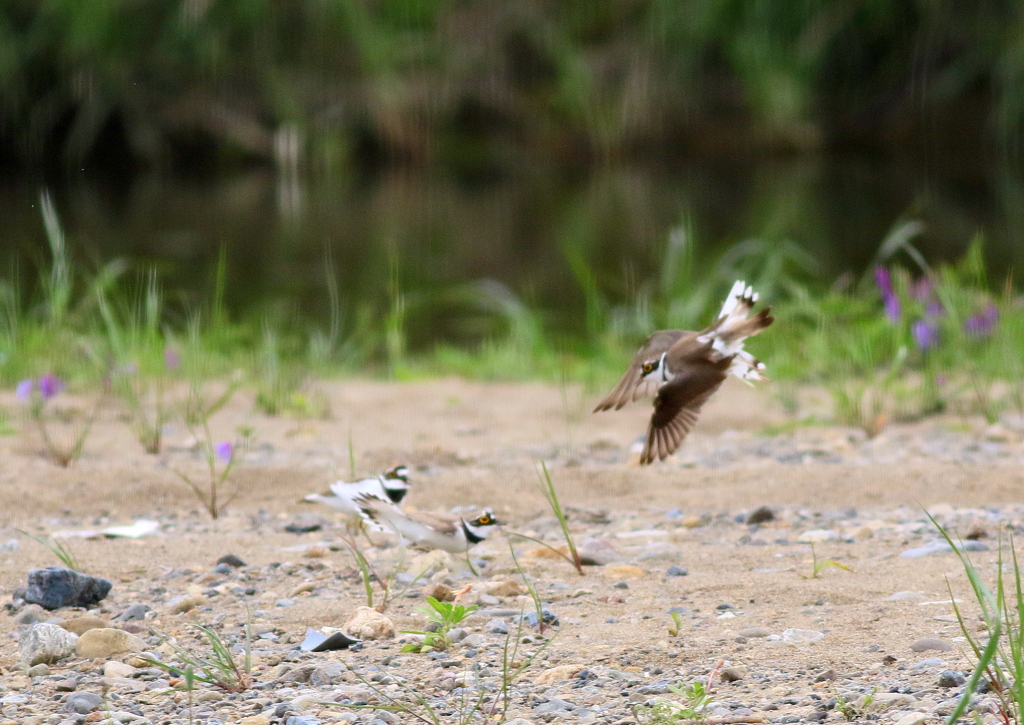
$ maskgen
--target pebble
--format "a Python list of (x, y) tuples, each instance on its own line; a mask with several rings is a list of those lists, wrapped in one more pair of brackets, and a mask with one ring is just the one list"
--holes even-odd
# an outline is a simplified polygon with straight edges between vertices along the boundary
[[(944, 539), (931, 544), (903, 551), (900, 555), (901, 558), (916, 558), (933, 554), (953, 552), (953, 548)], [(989, 551), (990, 547), (983, 542), (974, 540), (970, 540), (957, 544), (957, 549), (962, 551), (973, 552)]]
[(794, 628), (790, 628), (783, 631), (782, 636), (782, 641), (787, 644), (796, 645), (807, 644), (822, 640), (824, 636), (823, 632), (817, 631)]
[(615, 579), (641, 578), (645, 576), (644, 570), (634, 565), (613, 565), (604, 567), (601, 574), (606, 578)]
[(67, 698), (65, 705), (68, 712), (85, 715), (102, 706), (103, 702), (103, 698), (96, 693), (83, 691), (70, 694)]
[(218, 559), (216, 563), (219, 565), (225, 565), (234, 568), (238, 568), (246, 566), (246, 562), (239, 557), (233, 554), (227, 554)]
[(728, 667), (722, 669), (719, 674), (721, 680), (728, 683), (740, 681), (745, 677), (746, 673), (745, 669), (741, 667)]
[(102, 618), (91, 616), (84, 616), (66, 620), (60, 624), (66, 630), (80, 636), (90, 629), (104, 628), (109, 626), (107, 622)]
[(924, 638), (913, 642), (910, 646), (911, 650), (918, 653), (932, 650), (939, 651), (952, 651), (950, 643), (944, 640), (936, 638)]
[(74, 652), (83, 657), (98, 659), (106, 659), (117, 655), (144, 651), (147, 647), (146, 642), (134, 635), (123, 630), (111, 628), (99, 628), (89, 630), (79, 637)]
[(19, 648), (21, 661), (29, 666), (33, 666), (42, 663), (55, 663), (75, 652), (79, 637), (73, 633), (56, 624), (44, 623), (36, 623), (23, 632), (19, 638)]
[(924, 600), (926, 598), (924, 594), (919, 592), (906, 590), (894, 593), (887, 598), (886, 601), (920, 600)]
[(183, 595), (172, 599), (167, 604), (169, 611), (173, 614), (182, 614), (203, 606), (206, 602), (206, 598), (201, 595)]
[(130, 677), (137, 671), (135, 667), (119, 661), (113, 660), (105, 663), (103, 667), (103, 675), (106, 677)]
[(767, 637), (771, 634), (768, 630), (758, 627), (751, 627), (743, 629), (738, 632), (738, 635), (745, 638), (762, 638)]
[(344, 625), (343, 629), (349, 636), (364, 640), (377, 640), (394, 638), (396, 631), (394, 625), (390, 619), (384, 615), (369, 607), (362, 606), (357, 608)]
[(146, 613), (150, 611), (150, 607), (143, 603), (133, 603), (112, 619), (123, 622), (134, 621), (140, 621), (145, 620)]
[(895, 721), (895, 725), (919, 725), (929, 719), (929, 714), (922, 712), (910, 712)]
[(774, 520), (775, 516), (773, 511), (768, 505), (762, 505), (748, 514), (745, 520), (745, 524), (752, 525), (759, 524)]
[(965, 677), (962, 673), (952, 670), (944, 670), (939, 675), (937, 685), (944, 688), (958, 687), (964, 685), (966, 681)]
[[(541, 613), (544, 623), (549, 625), (556, 626), (560, 625), (559, 617), (553, 612), (546, 608), (542, 608)], [(522, 618), (530, 627), (538, 627), (538, 616), (536, 611), (532, 610), (524, 614)]]
[(676, 565), (671, 565), (666, 572), (668, 577), (678, 577), (687, 576), (689, 573), (687, 569)]
[(17, 626), (23, 626), (45, 621), (49, 616), (43, 608), (37, 604), (29, 604), (16, 614), (14, 621)]
[(62, 567), (48, 567), (44, 569), (31, 569), (28, 575), (28, 585), (24, 596), (25, 602), (36, 603), (48, 610), (54, 610), (65, 606), (88, 607), (96, 604), (105, 598), (113, 587), (109, 581)]
[(488, 621), (484, 627), (486, 631), (493, 634), (506, 635), (509, 633), (507, 623), (502, 619), (493, 619)]
[(797, 543), (819, 543), (838, 540), (840, 537), (837, 531), (824, 529), (812, 530), (803, 532), (797, 539)]

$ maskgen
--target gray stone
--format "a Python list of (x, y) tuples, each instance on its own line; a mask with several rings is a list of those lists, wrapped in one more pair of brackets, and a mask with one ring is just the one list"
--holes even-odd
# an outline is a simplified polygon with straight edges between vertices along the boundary
[(964, 685), (966, 681), (965, 677), (962, 673), (952, 670), (944, 670), (939, 675), (937, 686), (945, 688), (958, 687)]
[(140, 621), (145, 619), (146, 613), (150, 611), (150, 607), (142, 603), (133, 603), (112, 619), (123, 622), (132, 621)]
[(68, 712), (85, 715), (102, 706), (103, 702), (103, 698), (98, 694), (91, 692), (74, 692), (68, 696), (65, 705)]
[(771, 634), (767, 629), (756, 627), (751, 627), (740, 630), (738, 633), (739, 636), (750, 639), (751, 638), (762, 638), (767, 637)]
[(473, 633), (475, 634), (470, 634), (463, 638), (462, 644), (467, 647), (478, 647), (484, 644), (487, 640), (481, 634)]
[(30, 570), (28, 577), (28, 586), (24, 597), (25, 601), (39, 604), (46, 609), (52, 610), (67, 606), (88, 607), (97, 603), (107, 596), (112, 586), (109, 581), (61, 567), (49, 567)]
[[(546, 608), (542, 608), (541, 613), (544, 623), (548, 625), (557, 626), (560, 624), (558, 616), (553, 612)], [(531, 627), (538, 627), (538, 616), (536, 610), (525, 613), (521, 619)]]
[(485, 624), (485, 630), (493, 634), (505, 635), (509, 633), (508, 627), (505, 621), (501, 619), (492, 619)]
[(553, 713), (573, 710), (575, 706), (568, 702), (557, 698), (553, 698), (533, 708), (533, 712), (540, 714)]
[(319, 666), (312, 670), (308, 680), (311, 685), (318, 687), (324, 687), (338, 684), (342, 682), (349, 669), (339, 662), (331, 662)]
[(687, 569), (676, 565), (671, 565), (667, 571), (667, 575), (671, 577), (678, 577), (687, 576), (689, 572)]
[(952, 651), (951, 645), (944, 640), (935, 638), (924, 638), (914, 642), (910, 645), (910, 649), (915, 652), (923, 652), (932, 650), (939, 651)]
[(22, 609), (15, 617), (14, 622), (18, 626), (30, 625), (39, 622), (43, 622), (48, 616), (43, 608), (36, 604), (29, 604)]
[(43, 663), (54, 663), (74, 653), (79, 637), (56, 624), (44, 623), (36, 623), (23, 632), (19, 639), (19, 646), (21, 661), (31, 667)]
[[(933, 554), (952, 552), (953, 549), (948, 542), (941, 540), (931, 544), (907, 550), (900, 554), (900, 558), (916, 558)], [(987, 551), (991, 548), (981, 541), (971, 540), (956, 544), (958, 550), (972, 552)]]

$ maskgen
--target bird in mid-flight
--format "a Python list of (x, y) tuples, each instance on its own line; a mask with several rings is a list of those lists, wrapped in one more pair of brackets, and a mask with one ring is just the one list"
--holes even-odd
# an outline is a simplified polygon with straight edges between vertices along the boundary
[(650, 395), (654, 395), (654, 410), (648, 428), (640, 463), (647, 464), (672, 454), (696, 423), (702, 406), (730, 374), (748, 382), (764, 379), (761, 373), (766, 367), (743, 348), (744, 341), (768, 328), (774, 321), (769, 306), (750, 317), (758, 295), (742, 281), (737, 281), (732, 288), (717, 319), (703, 331), (663, 330), (654, 332), (636, 354), (630, 366), (611, 393), (596, 406), (594, 412), (622, 408), (626, 403)]

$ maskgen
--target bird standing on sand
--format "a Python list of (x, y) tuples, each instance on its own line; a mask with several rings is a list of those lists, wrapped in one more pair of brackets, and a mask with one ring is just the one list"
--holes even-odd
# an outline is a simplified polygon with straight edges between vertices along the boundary
[[(347, 523), (351, 528), (361, 527), (366, 521), (356, 502), (356, 498), (365, 495), (374, 496), (387, 501), (396, 506), (400, 504), (410, 489), (408, 466), (399, 465), (389, 469), (380, 475), (353, 482), (338, 481), (330, 485), (330, 491), (323, 494), (311, 494), (305, 497), (305, 501), (323, 503), (341, 511), (346, 515)], [(374, 524), (371, 528), (382, 530)]]
[(408, 514), (401, 511), (394, 505), (376, 496), (364, 495), (356, 498), (356, 502), (365, 518), (379, 529), (391, 530), (408, 541), (434, 549), (440, 549), (455, 554), (464, 554), (471, 548), (485, 539), (495, 525), (499, 523), (494, 517), (491, 509), (485, 509), (481, 515), (469, 521), (461, 517), (422, 513)]
[(742, 281), (737, 281), (732, 288), (716, 321), (702, 331), (662, 330), (654, 332), (636, 354), (630, 366), (611, 393), (596, 406), (594, 412), (623, 408), (626, 403), (648, 395), (654, 395), (654, 407), (640, 459), (641, 464), (651, 463), (657, 458), (663, 460), (676, 450), (697, 421), (702, 406), (730, 374), (746, 382), (763, 379), (764, 365), (743, 348), (744, 341), (768, 328), (774, 320), (768, 307), (748, 318), (759, 296)]

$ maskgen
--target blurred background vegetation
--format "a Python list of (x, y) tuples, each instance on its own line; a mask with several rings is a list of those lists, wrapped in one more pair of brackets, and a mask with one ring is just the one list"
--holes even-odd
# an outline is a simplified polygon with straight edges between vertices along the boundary
[(160, 376), (168, 349), (182, 358), (182, 376), (224, 375), (242, 368), (269, 410), (282, 411), (313, 375), (362, 372), (400, 377), (454, 373), (482, 378), (612, 379), (647, 332), (665, 326), (706, 325), (734, 278), (747, 278), (776, 309), (781, 323), (753, 345), (769, 365), (785, 408), (798, 412), (797, 383), (829, 385), (838, 418), (874, 430), (893, 417), (915, 417), (957, 406), (995, 420), (1008, 409), (1024, 409), (1024, 303), (1016, 291), (1024, 256), (1024, 5), (1010, 1), (898, 0), (520, 0), (7, 0), (0, 4), (0, 378), (5, 384), (55, 371), (75, 384), (97, 384), (122, 369)]
[(191, 167), (254, 160), (300, 161), (323, 171), (386, 160), (436, 162), (482, 173), (542, 160), (586, 164), (602, 160), (688, 154), (907, 148), (982, 155), (1017, 154), (1024, 118), (1024, 6), (1010, 0), (517, 0), (93, 0), (6, 0), (0, 7), (0, 152), (9, 164), (60, 163), (72, 168), (91, 162)]

